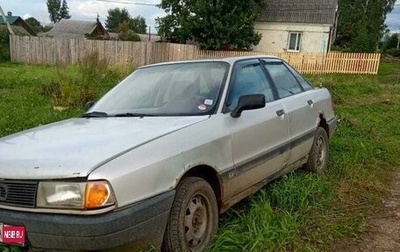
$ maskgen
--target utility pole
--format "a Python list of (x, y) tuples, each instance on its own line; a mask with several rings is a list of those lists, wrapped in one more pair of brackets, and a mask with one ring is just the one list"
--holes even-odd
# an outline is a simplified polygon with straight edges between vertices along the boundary
[(0, 5), (0, 14), (5, 22), (9, 31), (11, 35), (15, 35), (15, 34), (12, 29), (9, 23), (8, 22), (8, 21), (4, 13), (2, 8), (1, 7)]

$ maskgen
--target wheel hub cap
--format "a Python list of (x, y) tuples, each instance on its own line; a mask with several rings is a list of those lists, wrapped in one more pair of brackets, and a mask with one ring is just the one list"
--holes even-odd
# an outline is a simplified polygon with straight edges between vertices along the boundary
[(315, 153), (316, 157), (316, 166), (318, 169), (322, 169), (324, 165), (325, 162), (326, 152), (325, 139), (324, 141), (323, 137), (319, 137), (316, 143)]
[(186, 210), (185, 222), (184, 220), (186, 235), (185, 233), (187, 243), (190, 248), (195, 248), (200, 245), (204, 240), (206, 232), (208, 219), (206, 207), (206, 204), (204, 200), (200, 195), (196, 195), (191, 199)]

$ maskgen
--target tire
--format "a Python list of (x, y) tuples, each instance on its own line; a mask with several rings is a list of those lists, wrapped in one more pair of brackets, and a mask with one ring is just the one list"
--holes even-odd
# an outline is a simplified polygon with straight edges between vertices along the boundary
[(316, 132), (314, 138), (313, 144), (311, 150), (310, 149), (308, 160), (304, 167), (305, 170), (311, 172), (317, 173), (321, 173), (326, 169), (329, 153), (329, 146), (327, 133), (323, 128), (319, 127), (318, 127)]
[(196, 177), (189, 177), (184, 179), (179, 186), (173, 203), (164, 237), (163, 247), (162, 251), (173, 252), (196, 252), (203, 251), (211, 242), (218, 228), (218, 207), (216, 197), (214, 192), (210, 185), (203, 179)]

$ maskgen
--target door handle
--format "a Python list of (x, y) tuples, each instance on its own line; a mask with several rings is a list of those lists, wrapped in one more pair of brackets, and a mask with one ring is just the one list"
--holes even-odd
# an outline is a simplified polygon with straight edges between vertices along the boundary
[(309, 106), (310, 104), (310, 107), (313, 103), (313, 101), (312, 100), (308, 100), (307, 102)]
[(285, 113), (284, 109), (283, 109), (276, 111), (277, 116), (279, 116), (279, 117), (285, 114)]

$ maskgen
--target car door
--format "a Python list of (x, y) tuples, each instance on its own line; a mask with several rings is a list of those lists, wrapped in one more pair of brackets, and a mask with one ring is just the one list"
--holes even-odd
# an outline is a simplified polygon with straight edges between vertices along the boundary
[[(279, 99), (276, 99), (276, 93), (271, 86), (261, 63), (258, 59), (254, 59), (239, 62), (235, 64), (227, 97), (224, 111), (225, 115), (226, 124), (231, 132), (233, 162), (235, 167), (235, 176), (230, 181), (228, 196), (233, 196), (254, 185), (280, 170), (286, 163), (288, 156), (288, 148), (287, 144), (289, 140), (288, 118), (286, 116), (283, 105)], [(241, 95), (260, 94), (265, 95), (266, 101), (266, 106), (260, 109), (244, 111), (239, 118), (235, 118), (231, 117), (229, 112), (233, 110), (236, 106)]]
[(294, 75), (288, 65), (280, 60), (270, 59), (264, 59), (264, 65), (272, 79), (274, 84), (276, 87), (278, 95), (285, 108), (289, 121), (290, 143), (290, 148), (291, 148), (288, 160), (288, 165), (292, 164), (306, 156), (309, 152), (311, 147), (318, 117), (312, 96), (312, 92), (308, 92), (306, 85), (302, 85)]

